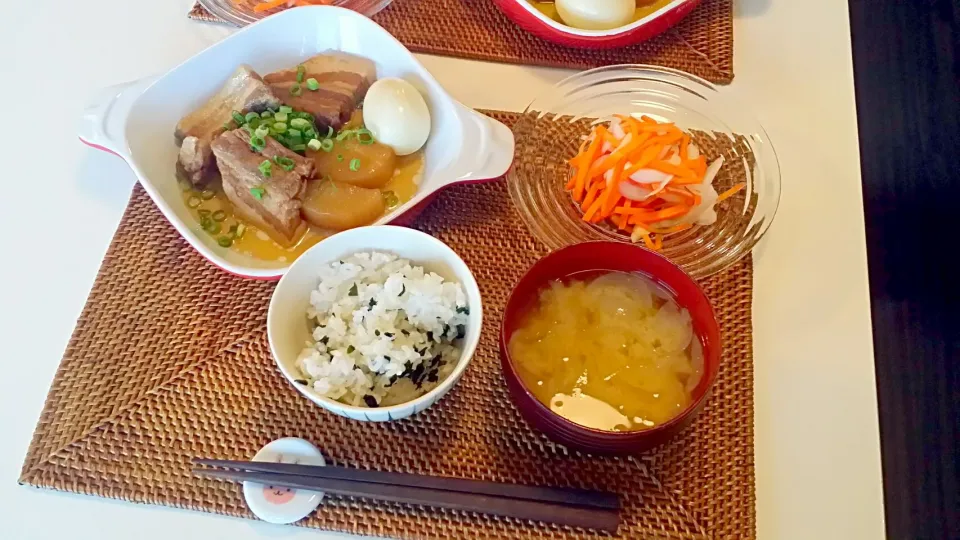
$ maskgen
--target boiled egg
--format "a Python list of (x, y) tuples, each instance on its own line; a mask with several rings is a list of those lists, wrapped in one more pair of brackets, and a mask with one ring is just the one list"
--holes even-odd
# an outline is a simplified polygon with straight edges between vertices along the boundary
[(372, 83), (366, 95), (363, 106), (363, 117), (365, 126), (372, 134), (376, 141), (389, 146), (400, 156), (412, 154), (420, 149), (428, 139), (431, 128), (431, 115), (423, 97), (413, 85), (403, 79), (395, 78), (384, 78)]
[(587, 30), (607, 30), (624, 26), (632, 22), (636, 8), (636, 0), (555, 0), (555, 6), (560, 17), (565, 24), (575, 28)]

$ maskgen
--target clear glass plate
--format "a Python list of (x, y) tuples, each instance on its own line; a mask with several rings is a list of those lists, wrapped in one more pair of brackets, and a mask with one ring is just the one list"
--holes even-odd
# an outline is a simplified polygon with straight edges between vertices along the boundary
[(713, 184), (719, 193), (739, 182), (746, 182), (746, 188), (716, 206), (718, 218), (714, 224), (666, 235), (661, 252), (695, 278), (703, 278), (732, 265), (748, 253), (768, 229), (777, 210), (780, 196), (780, 170), (776, 154), (763, 127), (746, 112), (746, 108), (707, 81), (681, 71), (649, 65), (620, 65), (593, 69), (567, 78), (533, 101), (515, 125), (516, 159), (507, 177), (509, 192), (513, 203), (532, 234), (552, 250), (575, 243), (599, 240), (630, 242), (630, 237), (605, 222), (592, 224), (582, 221), (581, 212), (564, 188), (572, 172), (566, 161), (576, 154), (583, 135), (587, 134), (593, 120), (610, 118), (616, 114), (645, 114), (662, 121), (670, 121), (693, 135), (709, 161), (722, 153), (726, 160)]
[[(254, 23), (263, 18), (287, 9), (294, 9), (283, 6), (261, 12), (255, 12), (254, 7), (262, 0), (199, 0), (200, 4), (208, 11), (214, 15), (228, 22), (241, 27)], [(394, 0), (334, 0), (330, 5), (346, 8), (363, 14), (370, 17), (386, 7)]]

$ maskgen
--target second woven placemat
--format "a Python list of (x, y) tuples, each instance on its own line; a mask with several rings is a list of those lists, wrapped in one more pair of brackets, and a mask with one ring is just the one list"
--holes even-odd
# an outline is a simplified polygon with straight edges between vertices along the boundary
[[(749, 258), (701, 283), (712, 301), (724, 336), (724, 355), (714, 392), (694, 424), (668, 445), (634, 458), (600, 458), (568, 451), (529, 427), (513, 406), (499, 370), (498, 329), (509, 291), (525, 270), (543, 254), (543, 247), (528, 233), (511, 205), (504, 181), (446, 189), (413, 225), (451, 246), (472, 269), (484, 297), (485, 315), (480, 344), (470, 366), (457, 386), (436, 405), (406, 420), (379, 424), (354, 421), (325, 412), (290, 387), (271, 359), (264, 325), (273, 283), (231, 277), (203, 259), (173, 229), (140, 186), (136, 187), (57, 372), (23, 466), (20, 483), (39, 487), (250, 518), (239, 485), (191, 476), (191, 458), (248, 459), (267, 442), (285, 436), (302, 437), (316, 444), (333, 464), (537, 485), (575, 486), (616, 491), (625, 503), (618, 538), (747, 539), (756, 537), (753, 451), (752, 264)], [(328, 497), (316, 512), (300, 524), (311, 527), (395, 538), (579, 538), (600, 533), (361, 499)], [(494, 116), (510, 124), (518, 116), (500, 113)]]
[[(665, 66), (688, 72), (716, 83), (727, 84), (733, 80), (733, 0), (705, 0), (688, 16), (677, 25), (659, 36), (635, 46), (609, 50), (592, 50), (568, 48), (545, 41), (521, 29), (503, 15), (490, 0), (397, 0), (373, 18), (412, 51), (416, 52), (498, 62), (577, 69), (587, 69), (600, 66), (631, 63), (644, 63)], [(196, 4), (189, 14), (190, 18), (210, 22), (223, 22)]]

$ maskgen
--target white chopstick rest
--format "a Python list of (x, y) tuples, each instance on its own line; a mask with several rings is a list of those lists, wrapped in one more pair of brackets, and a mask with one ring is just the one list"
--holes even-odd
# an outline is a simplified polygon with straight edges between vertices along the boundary
[[(243, 484), (243, 494), (249, 508), (261, 520), (276, 524), (289, 524), (300, 520), (309, 515), (318, 507), (324, 496), (322, 492), (309, 491), (283, 487), (268, 486), (258, 483), (246, 481)], [(305, 440), (297, 438), (282, 438), (269, 443), (265, 446), (253, 457), (253, 461), (325, 466), (325, 459), (317, 448)]]

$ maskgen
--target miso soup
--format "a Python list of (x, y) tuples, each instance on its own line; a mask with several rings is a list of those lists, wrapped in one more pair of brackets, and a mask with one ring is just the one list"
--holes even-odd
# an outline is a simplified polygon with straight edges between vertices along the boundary
[(678, 416), (692, 402), (692, 391), (699, 381), (703, 370), (703, 353), (688, 312), (680, 307), (667, 291), (640, 275), (612, 272), (553, 282), (540, 292), (537, 303), (524, 313), (508, 345), (520, 379), (539, 401), (561, 416), (590, 428), (613, 431), (637, 431), (651, 428)]

